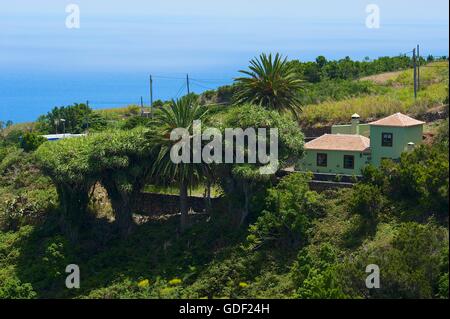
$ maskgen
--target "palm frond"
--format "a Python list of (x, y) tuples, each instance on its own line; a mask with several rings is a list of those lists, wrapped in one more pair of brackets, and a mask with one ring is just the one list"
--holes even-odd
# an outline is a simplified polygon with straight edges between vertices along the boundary
[(287, 58), (283, 58), (278, 52), (274, 57), (272, 54), (267, 55), (263, 53), (259, 57), (250, 61), (249, 69), (238, 71), (242, 74), (247, 76), (235, 78), (237, 85), (237, 91), (234, 97), (235, 103), (240, 104), (249, 103), (280, 111), (290, 110), (297, 118), (301, 109), (300, 94), (303, 87), (303, 82), (290, 63), (289, 65)]

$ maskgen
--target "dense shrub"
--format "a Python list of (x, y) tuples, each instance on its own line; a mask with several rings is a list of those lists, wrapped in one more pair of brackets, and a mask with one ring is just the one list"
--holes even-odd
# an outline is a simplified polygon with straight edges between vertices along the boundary
[(15, 278), (7, 277), (9, 278), (0, 278), (0, 299), (31, 299), (35, 298), (37, 294), (29, 283), (22, 283), (19, 279)]
[(318, 56), (314, 62), (301, 62), (297, 60), (294, 60), (290, 62), (294, 65), (299, 73), (309, 82), (318, 82), (326, 79), (330, 79), (334, 80), (339, 79), (343, 79), (348, 80), (379, 73), (395, 71), (405, 69), (412, 66), (412, 62), (411, 58), (406, 56), (390, 57), (381, 57), (372, 61), (367, 60), (361, 61), (354, 61), (348, 57), (335, 61), (328, 61), (324, 56)]
[(27, 132), (21, 137), (21, 141), (20, 145), (26, 152), (30, 152), (36, 150), (40, 145), (46, 141), (47, 140), (43, 137), (35, 133), (31, 132)]
[(98, 130), (106, 127), (106, 120), (98, 113), (94, 112), (90, 107), (85, 104), (79, 104), (75, 103), (74, 105), (58, 107), (56, 107), (45, 115), (40, 116), (37, 121), (36, 128), (39, 132), (50, 134), (61, 133), (65, 132), (70, 133), (82, 133), (88, 129)]
[(261, 215), (254, 224), (250, 226), (248, 240), (254, 248), (266, 244), (279, 244), (290, 247), (295, 247), (302, 243), (307, 243), (307, 232), (311, 225), (311, 220), (323, 215), (324, 209), (321, 196), (314, 191), (310, 191), (308, 183), (311, 177), (301, 173), (294, 173), (282, 179), (277, 186), (268, 190), (266, 198), (266, 206)]
[(37, 167), (33, 155), (25, 152), (20, 149), (9, 147), (8, 152), (0, 162), (0, 229), (5, 230), (15, 230), (24, 225), (34, 225), (42, 223), (48, 214), (56, 207), (57, 203), (56, 193), (49, 179), (45, 177)]
[[(348, 206), (351, 213), (358, 216), (358, 234), (373, 235), (376, 231), (376, 227), (381, 217), (380, 215), (386, 212), (386, 205), (387, 200), (382, 193), (381, 189), (377, 186), (361, 183), (354, 186)], [(356, 233), (351, 235), (355, 237)]]
[[(348, 257), (342, 268), (346, 281), (347, 290), (352, 294), (375, 298), (432, 298), (440, 294), (441, 281), (448, 273), (448, 269), (443, 270), (448, 260), (448, 254), (443, 262), (442, 256), (448, 251), (448, 233), (446, 229), (432, 224), (421, 224), (410, 222), (396, 226), (386, 225), (379, 227), (377, 234), (373, 241), (368, 241), (359, 249)], [(368, 264), (375, 264), (379, 266), (380, 272), (380, 288), (368, 290), (365, 286), (365, 279), (367, 275), (364, 271)]]
[(381, 86), (376, 86), (374, 83), (367, 81), (337, 80), (339, 81), (324, 80), (320, 82), (306, 85), (305, 89), (301, 97), (303, 105), (316, 104), (327, 101), (337, 101), (354, 97), (365, 95), (380, 93), (384, 91)]

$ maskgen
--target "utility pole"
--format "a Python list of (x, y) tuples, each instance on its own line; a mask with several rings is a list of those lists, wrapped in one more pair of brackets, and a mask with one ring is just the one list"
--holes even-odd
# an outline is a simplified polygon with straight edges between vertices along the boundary
[(413, 72), (414, 72), (413, 76), (414, 80), (414, 97), (416, 100), (417, 96), (417, 72), (416, 54), (416, 50), (414, 47), (413, 52), (413, 62), (414, 68)]
[(64, 119), (60, 119), (60, 120), (63, 124), (63, 138), (65, 138), (66, 133), (66, 129), (65, 124), (66, 120)]
[(190, 87), (189, 80), (189, 76), (187, 73), (186, 77), (187, 83), (187, 93), (190, 94)]
[[(89, 119), (87, 114), (85, 117), (86, 127), (86, 129), (89, 130)], [(89, 100), (87, 100), (86, 103), (87, 108), (89, 108)]]
[(150, 113), (152, 116), (153, 104), (153, 84), (152, 75), (150, 75)]
[(419, 92), (420, 88), (420, 56), (419, 45), (417, 45), (417, 61), (418, 59), (417, 68), (417, 89)]

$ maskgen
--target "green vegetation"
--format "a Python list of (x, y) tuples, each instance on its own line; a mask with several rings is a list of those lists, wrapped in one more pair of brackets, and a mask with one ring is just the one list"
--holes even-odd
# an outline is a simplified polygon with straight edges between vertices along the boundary
[[(358, 91), (354, 94), (349, 93), (349, 98), (325, 101), (317, 104), (310, 104), (303, 107), (303, 112), (301, 118), (302, 125), (307, 126), (321, 126), (342, 123), (347, 123), (349, 114), (358, 113), (363, 120), (374, 119), (398, 112), (402, 112), (416, 116), (421, 115), (434, 108), (443, 106), (448, 95), (448, 62), (437, 62), (427, 67), (422, 67), (421, 72), (422, 84), (416, 101), (414, 98), (412, 80), (412, 71), (408, 70), (400, 73), (396, 78), (382, 85), (368, 84), (367, 88), (372, 87), (372, 91), (368, 93)], [(346, 85), (344, 81), (341, 85)]]
[(86, 105), (77, 103), (72, 106), (64, 107), (56, 107), (46, 115), (40, 116), (37, 121), (36, 128), (39, 132), (50, 134), (69, 132), (72, 133), (81, 133), (88, 128), (95, 129), (100, 129), (106, 126), (105, 120)]
[[(294, 60), (290, 62), (295, 68), (298, 73), (309, 82), (314, 83), (328, 79), (337, 80), (352, 80), (376, 74), (401, 70), (412, 67), (413, 63), (412, 59), (406, 56), (390, 57), (381, 57), (372, 61), (368, 57), (363, 61), (353, 61), (348, 57), (335, 61), (329, 61), (323, 56), (318, 56), (314, 62), (301, 62), (297, 60)], [(421, 59), (421, 64), (424, 64), (425, 60)]]
[[(197, 101), (197, 97), (193, 95), (189, 95), (172, 102), (171, 108), (167, 108), (158, 109), (155, 115), (154, 124), (156, 128), (155, 132), (151, 132), (149, 137), (153, 144), (156, 155), (155, 162), (152, 168), (152, 173), (155, 178), (159, 178), (166, 179), (168, 184), (179, 184), (179, 190), (181, 218), (181, 231), (184, 232), (187, 227), (188, 220), (188, 189), (197, 185), (211, 176), (209, 165), (205, 163), (173, 163), (171, 156), (171, 151), (174, 146), (179, 140), (173, 140), (171, 135), (174, 129), (185, 129), (187, 133), (192, 136), (199, 134), (193, 130), (193, 125), (195, 120), (201, 121), (205, 116), (206, 110), (200, 107)], [(189, 159), (193, 159), (193, 150), (189, 149)], [(185, 133), (180, 133), (179, 139), (183, 137)]]
[(249, 71), (243, 70), (240, 72), (247, 77), (241, 77), (236, 79), (237, 90), (235, 94), (236, 104), (250, 103), (281, 111), (286, 109), (292, 111), (295, 116), (298, 116), (300, 104), (299, 94), (302, 87), (302, 82), (300, 77), (295, 71), (292, 65), (287, 60), (277, 53), (273, 58), (272, 55), (261, 54), (259, 58), (250, 61)]
[(50, 177), (55, 185), (59, 196), (61, 215), (60, 223), (63, 231), (72, 242), (77, 241), (80, 230), (88, 216), (89, 193), (95, 183), (100, 181), (105, 187), (109, 195), (119, 229), (124, 234), (128, 234), (130, 230), (132, 217), (131, 204), (147, 180), (150, 170), (147, 163), (152, 161), (151, 145), (145, 136), (145, 132), (141, 127), (134, 130), (120, 131), (107, 131), (87, 137), (67, 139), (54, 143), (46, 143), (40, 147), (36, 153), (37, 160), (44, 173)]
[(31, 132), (27, 132), (22, 136), (21, 141), (21, 148), (25, 150), (24, 151), (28, 152), (36, 150), (40, 145), (46, 141), (47, 140), (43, 137), (35, 133)]
[[(448, 118), (427, 125), (427, 143), (403, 155), (398, 162), (384, 161), (380, 168), (366, 167), (361, 180), (352, 188), (317, 192), (310, 188), (311, 175), (295, 172), (281, 178), (278, 174), (259, 175), (262, 164), (227, 164), (223, 163), (173, 164), (168, 157), (173, 141), (169, 139), (172, 128), (183, 127), (194, 137), (193, 120), (202, 120), (202, 130), (215, 127), (222, 133), (226, 127), (279, 129), (279, 169), (291, 168), (303, 154), (304, 140), (302, 128), (347, 121), (350, 114), (357, 112), (365, 119), (399, 111), (419, 114), (448, 104), (448, 63), (440, 61), (422, 69), (422, 84), (417, 101), (412, 98), (410, 70), (400, 71), (409, 66), (409, 58), (385, 58), (357, 63), (348, 59), (329, 61), (321, 57), (311, 63), (289, 62), (267, 56), (261, 62), (261, 80), (256, 76), (199, 96), (193, 94), (175, 101), (163, 102), (150, 119), (140, 117), (140, 109), (134, 106), (118, 110), (94, 111), (82, 104), (58, 108), (41, 117), (35, 125), (0, 125), (0, 298), (448, 298), (448, 191), (449, 187)], [(142, 191), (179, 195), (179, 215), (145, 216), (137, 213), (135, 206)], [(262, 87), (273, 80), (283, 86), (293, 80), (296, 88), (290, 88), (275, 102), (272, 89), (265, 98), (260, 85), (253, 91), (242, 85), (261, 81)], [(53, 120), (65, 118), (66, 132), (90, 132), (84, 137), (45, 142), (39, 136), (43, 133), (62, 132), (63, 127)], [(82, 276), (80, 289), (65, 288), (66, 266), (74, 263), (80, 266)], [(368, 264), (378, 264), (381, 275), (381, 289), (368, 289), (365, 284)], [(203, 197), (206, 211), (188, 215), (188, 193)], [(295, 106), (298, 98), (305, 104), (298, 121), (276, 103), (282, 101)], [(235, 95), (254, 101), (225, 106), (201, 106), (208, 101), (229, 101)], [(399, 71), (383, 82), (356, 78), (376, 74), (381, 71)], [(297, 90), (297, 83), (302, 83), (300, 94)]]

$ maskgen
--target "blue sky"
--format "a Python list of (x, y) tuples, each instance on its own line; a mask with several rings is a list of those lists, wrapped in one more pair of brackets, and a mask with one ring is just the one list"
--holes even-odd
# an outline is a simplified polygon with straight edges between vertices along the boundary
[[(421, 54), (448, 55), (448, 5), (448, 0), (276, 0), (157, 0), (1, 0), (0, 6), (0, 120), (31, 121), (55, 107), (88, 100), (93, 108), (116, 107), (139, 102), (141, 96), (149, 103), (148, 75), (160, 76), (154, 80), (154, 98), (166, 100), (186, 94), (184, 77), (188, 72), (192, 79), (203, 79), (203, 83), (191, 81), (191, 90), (197, 93), (232, 82), (238, 70), (246, 68), (249, 60), (263, 52), (278, 52), (300, 60), (312, 60), (320, 54), (330, 59), (338, 59), (347, 56), (358, 59), (397, 55), (411, 50), (417, 44), (421, 44)], [(64, 8), (71, 3), (79, 4), (81, 13), (81, 29), (67, 29), (65, 23), (67, 15)], [(381, 29), (368, 29), (365, 24), (367, 15), (366, 6), (373, 3), (380, 7)]]
[[(359, 60), (366, 56), (373, 58), (383, 55), (393, 55), (410, 50), (417, 43), (421, 44), (423, 54), (448, 54), (448, 0), (390, 0), (372, 1), (350, 0), (343, 1), (325, 0), (306, 1), (294, 0), (229, 0), (225, 1), (185, 0), (146, 1), (140, 0), (117, 1), (97, 0), (74, 0), (70, 1), (40, 0), (1, 1), (0, 8), (0, 68), (12, 72), (35, 70), (79, 72), (92, 72), (110, 70), (117, 72), (193, 72), (222, 73), (244, 67), (250, 58), (262, 52), (280, 52), (295, 58), (310, 60), (321, 54), (333, 59), (348, 55)], [(81, 29), (65, 29), (65, 6), (70, 3), (78, 4), (81, 11)], [(381, 11), (381, 29), (369, 29), (365, 27), (366, 5), (372, 3), (377, 4)]]

